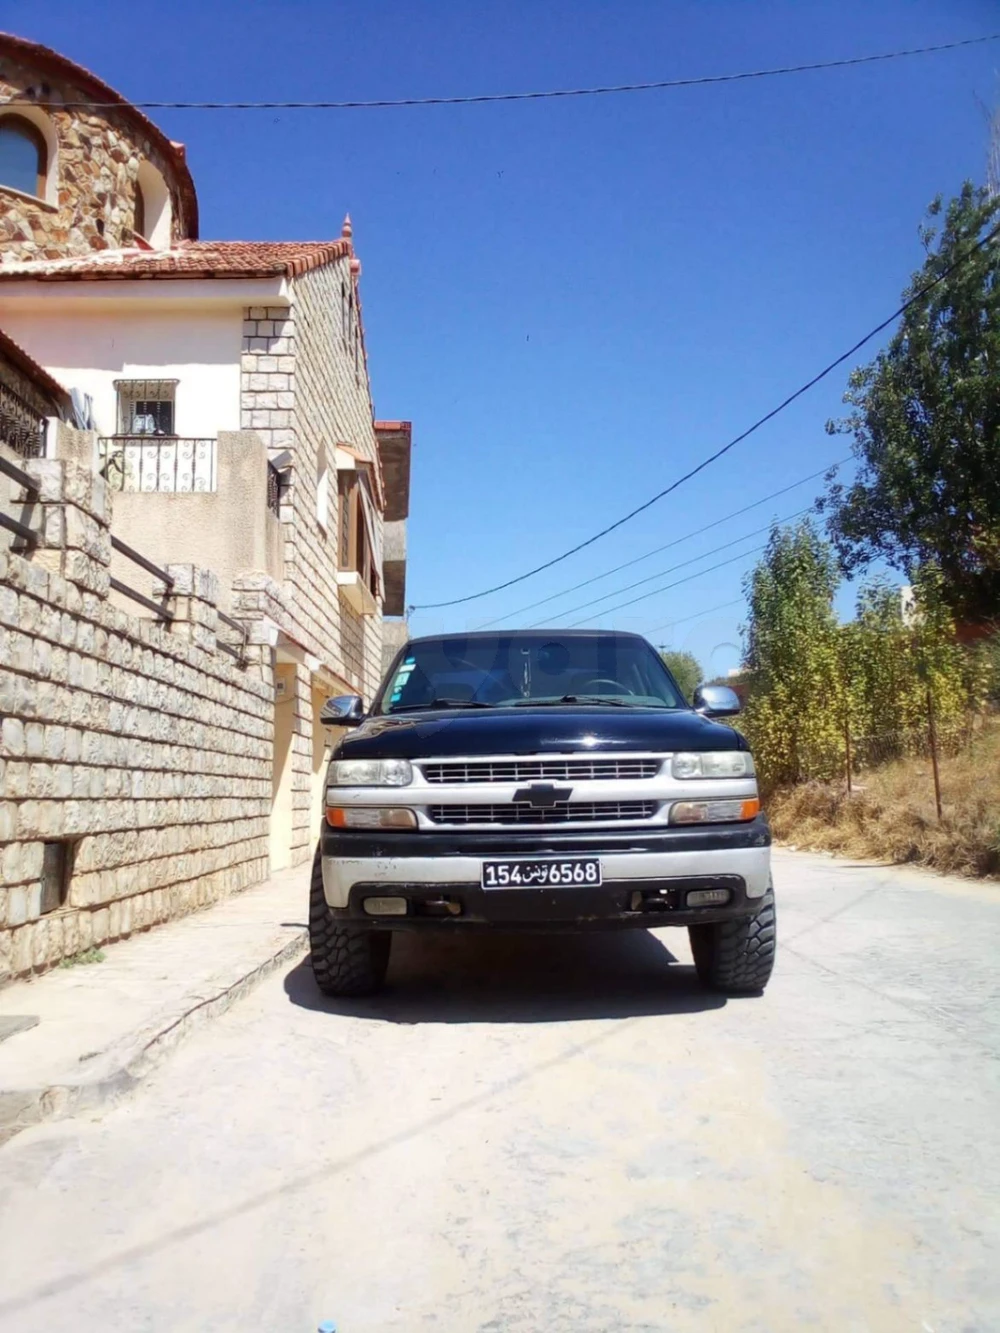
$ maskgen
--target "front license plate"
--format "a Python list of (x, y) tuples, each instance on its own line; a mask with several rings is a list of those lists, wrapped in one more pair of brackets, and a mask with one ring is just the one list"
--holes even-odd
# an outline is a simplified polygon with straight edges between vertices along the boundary
[(575, 858), (528, 860), (489, 860), (482, 863), (481, 884), (484, 889), (565, 886), (599, 886), (602, 882), (601, 862), (598, 858), (576, 857)]

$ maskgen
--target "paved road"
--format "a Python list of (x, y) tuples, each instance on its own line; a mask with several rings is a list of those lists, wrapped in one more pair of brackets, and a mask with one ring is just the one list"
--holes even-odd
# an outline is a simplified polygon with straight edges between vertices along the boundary
[(342, 1333), (594, 1333), (654, 1331), (907, 1330), (959, 1333), (1000, 1329), (1000, 1011), (995, 988), (1000, 945), (1000, 889), (786, 853), (777, 858), (781, 964), (764, 999), (721, 1002), (695, 987), (685, 935), (671, 931), (556, 940), (403, 941), (386, 995), (369, 1004), (322, 1004), (303, 965), (274, 977), (175, 1054), (132, 1100), (94, 1121), (66, 1121), (25, 1132), (0, 1151), (0, 1329), (28, 1333), (74, 1330), (311, 1333), (321, 1318), (335, 1318)]

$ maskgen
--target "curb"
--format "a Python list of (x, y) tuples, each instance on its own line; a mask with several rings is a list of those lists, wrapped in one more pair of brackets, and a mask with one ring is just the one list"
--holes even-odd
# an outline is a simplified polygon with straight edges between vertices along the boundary
[(166, 1014), (98, 1057), (105, 1068), (99, 1075), (84, 1080), (23, 1089), (0, 1089), (0, 1146), (22, 1130), (49, 1119), (58, 1119), (115, 1103), (130, 1094), (186, 1036), (223, 1013), (273, 971), (308, 949), (308, 933), (303, 928), (261, 963), (240, 975), (236, 980), (210, 996), (187, 995), (175, 1013)]

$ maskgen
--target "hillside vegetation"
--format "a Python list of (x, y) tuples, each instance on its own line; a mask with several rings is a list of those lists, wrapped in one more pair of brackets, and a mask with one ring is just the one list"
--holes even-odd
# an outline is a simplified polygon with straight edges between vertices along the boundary
[(942, 757), (940, 766), (944, 819), (937, 821), (931, 764), (928, 758), (903, 758), (866, 771), (856, 777), (853, 794), (848, 795), (843, 781), (811, 781), (772, 791), (766, 805), (776, 838), (787, 845), (897, 863), (917, 863), (945, 872), (1000, 878), (1000, 718), (993, 717), (960, 754)]

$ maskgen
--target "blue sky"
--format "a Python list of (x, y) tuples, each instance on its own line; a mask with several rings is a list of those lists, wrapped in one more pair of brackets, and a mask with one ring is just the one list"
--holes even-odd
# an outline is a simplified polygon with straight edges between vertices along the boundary
[[(1000, 44), (867, 67), (684, 90), (525, 104), (336, 112), (155, 112), (159, 124), (188, 147), (206, 238), (331, 238), (349, 210), (361, 259), (366, 326), (377, 414), (415, 422), (408, 600), (420, 604), (466, 594), (522, 573), (620, 516), (743, 428), (891, 311), (920, 254), (916, 229), (927, 202), (984, 173), (986, 128), (979, 104), (1000, 97)], [(135, 99), (368, 99), (645, 81), (827, 59), (945, 41), (1000, 29), (991, 0), (733, 2), (409, 0), (171, 3), (4, 0), (2, 26), (60, 49)], [(779, 419), (636, 521), (547, 573), (491, 598), (413, 617), (418, 632), (475, 627), (629, 560), (753, 501), (847, 453), (847, 441), (826, 436), (823, 422), (839, 412), (845, 376), (834, 376)], [(592, 624), (618, 625), (695, 652), (710, 675), (737, 663), (741, 607), (693, 618), (738, 596), (748, 557)], [(815, 483), (580, 592), (505, 623), (574, 623), (557, 612), (715, 548), (809, 502)], [(645, 585), (652, 589), (759, 543), (760, 537)]]

